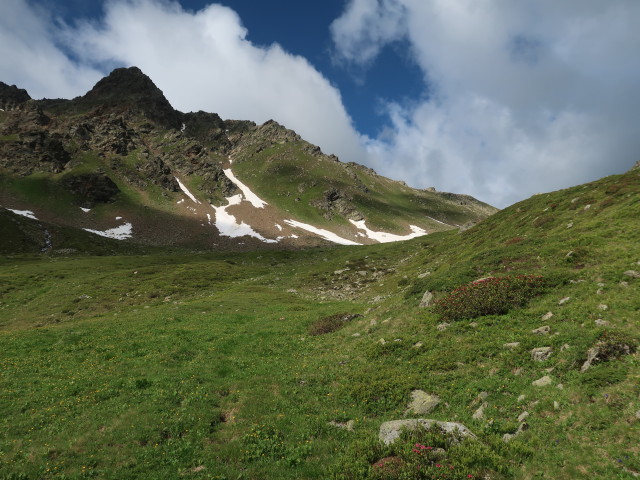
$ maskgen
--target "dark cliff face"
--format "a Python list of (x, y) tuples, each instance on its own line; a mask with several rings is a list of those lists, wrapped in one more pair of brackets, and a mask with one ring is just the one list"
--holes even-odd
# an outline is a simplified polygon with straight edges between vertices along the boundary
[(0, 82), (0, 109), (5, 110), (10, 110), (31, 99), (31, 98), (25, 89), (20, 89), (14, 85), (10, 85)]
[(85, 96), (76, 98), (72, 102), (81, 107), (98, 107), (105, 109), (127, 110), (141, 113), (151, 120), (164, 127), (180, 129), (182, 122), (182, 114), (174, 109), (159, 88), (137, 67), (115, 69), (106, 77), (102, 78)]

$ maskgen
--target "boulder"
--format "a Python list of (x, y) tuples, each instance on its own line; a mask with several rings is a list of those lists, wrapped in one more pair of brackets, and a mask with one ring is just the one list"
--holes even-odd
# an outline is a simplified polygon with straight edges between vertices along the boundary
[(440, 403), (440, 399), (438, 396), (427, 393), (421, 390), (415, 390), (411, 392), (411, 401), (408, 406), (406, 414), (411, 413), (418, 415), (424, 415), (433, 411)]
[(540, 362), (546, 361), (550, 357), (552, 353), (552, 347), (538, 347), (540, 348), (535, 348), (531, 350), (531, 356), (532, 360)]
[(550, 385), (552, 382), (551, 378), (548, 376), (543, 376), (543, 377), (537, 380), (532, 382), (532, 385), (537, 387), (541, 387)]
[(549, 334), (551, 330), (550, 326), (543, 326), (532, 330), (532, 333), (539, 335), (547, 335)]
[(475, 439), (476, 437), (467, 427), (462, 424), (455, 422), (448, 422), (429, 419), (407, 419), (405, 420), (396, 420), (384, 422), (380, 427), (379, 434), (380, 441), (387, 445), (394, 443), (400, 436), (403, 430), (414, 431), (420, 429), (429, 429), (435, 427), (439, 428), (444, 434), (451, 434), (456, 432), (463, 437), (467, 437)]
[(420, 308), (424, 308), (428, 307), (432, 305), (434, 296), (432, 292), (428, 291), (426, 291), (423, 296), (419, 305)]

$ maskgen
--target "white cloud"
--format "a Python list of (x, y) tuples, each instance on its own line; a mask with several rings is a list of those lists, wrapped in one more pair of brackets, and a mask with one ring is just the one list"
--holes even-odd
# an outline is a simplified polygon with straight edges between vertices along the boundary
[(51, 17), (51, 12), (43, 11), (30, 7), (24, 0), (2, 0), (0, 6), (0, 80), (6, 83), (15, 84), (21, 88), (26, 88), (32, 97), (66, 98), (75, 96), (83, 92), (101, 78), (102, 74), (89, 66), (76, 64), (55, 45), (58, 40), (54, 21)]
[[(498, 0), (390, 0), (383, 2), (368, 2), (369, 10), (363, 9), (361, 0), (353, 0), (331, 28), (338, 53), (347, 62), (366, 66), (388, 42), (406, 40), (415, 60), (424, 73), (428, 99), (405, 108), (391, 103), (387, 107), (391, 125), (384, 135), (367, 145), (379, 172), (409, 178), (414, 186), (434, 185), (442, 189), (469, 193), (501, 207), (536, 192), (569, 186), (627, 169), (640, 155), (640, 139), (636, 119), (640, 104), (637, 87), (640, 81), (640, 65), (637, 61), (640, 39), (634, 20), (640, 17), (640, 3), (634, 0), (563, 0), (516, 1)], [(392, 2), (405, 16), (394, 18), (396, 28), (381, 18)], [(369, 48), (358, 57), (356, 46), (370, 40)]]

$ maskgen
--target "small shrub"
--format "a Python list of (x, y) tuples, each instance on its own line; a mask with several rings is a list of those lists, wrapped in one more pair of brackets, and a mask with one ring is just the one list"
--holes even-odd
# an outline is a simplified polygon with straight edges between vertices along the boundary
[(597, 362), (604, 362), (616, 359), (624, 355), (627, 355), (635, 353), (637, 348), (638, 340), (622, 332), (613, 332), (605, 330), (599, 337), (597, 343), (598, 351)]
[(338, 330), (344, 327), (349, 322), (356, 318), (360, 317), (363, 315), (348, 313), (339, 313), (330, 316), (324, 317), (316, 321), (309, 326), (308, 331), (309, 335), (320, 335), (330, 333)]
[(530, 275), (521, 275), (517, 276), (493, 277), (476, 281), (456, 288), (452, 293), (434, 302), (434, 310), (444, 320), (452, 321), (464, 319), (469, 319), (487, 315), (507, 313), (510, 309), (524, 305), (528, 300), (542, 292), (545, 284), (543, 277)]

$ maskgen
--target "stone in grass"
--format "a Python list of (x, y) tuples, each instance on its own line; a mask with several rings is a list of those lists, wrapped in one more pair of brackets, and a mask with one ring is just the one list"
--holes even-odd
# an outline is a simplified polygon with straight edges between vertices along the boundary
[(532, 382), (532, 385), (537, 387), (541, 387), (551, 385), (552, 381), (550, 377), (548, 376), (544, 376), (539, 379)]
[(386, 445), (394, 443), (400, 436), (403, 430), (414, 431), (420, 429), (430, 429), (436, 427), (440, 429), (445, 434), (452, 434), (456, 432), (461, 436), (476, 439), (476, 437), (465, 425), (455, 422), (448, 422), (429, 419), (421, 419), (416, 419), (396, 420), (384, 422), (380, 427), (379, 434), (379, 440)]
[(560, 300), (559, 299), (558, 305), (562, 305), (569, 301), (571, 297), (565, 297)]
[(538, 347), (540, 348), (535, 348), (531, 350), (531, 356), (532, 360), (540, 362), (546, 361), (550, 357), (552, 353), (552, 347)]
[(503, 439), (504, 442), (507, 443), (511, 440), (519, 435), (524, 431), (528, 429), (528, 424), (526, 423), (521, 423), (516, 431), (512, 434), (506, 433), (508, 434), (504, 434)]
[(635, 279), (639, 279), (640, 277), (640, 272), (633, 270), (629, 270), (622, 273), (626, 276), (628, 276)]
[(547, 325), (540, 327), (532, 330), (532, 333), (539, 335), (547, 335), (550, 333), (551, 329), (551, 327)]
[(594, 321), (596, 325), (601, 326), (608, 326), (609, 324), (609, 322), (602, 319), (597, 319)]
[(350, 420), (346, 422), (329, 421), (328, 424), (337, 428), (349, 431), (353, 431), (354, 429), (355, 424), (354, 420)]
[(518, 422), (522, 423), (530, 415), (528, 411), (525, 411), (519, 415), (517, 419)]
[(438, 396), (427, 393), (421, 390), (415, 390), (411, 392), (411, 400), (408, 406), (408, 409), (405, 414), (412, 413), (418, 415), (424, 415), (433, 411), (440, 403), (440, 399)]
[(505, 348), (509, 349), (513, 349), (517, 348), (520, 344), (520, 342), (512, 342), (510, 343), (506, 343), (502, 346)]
[(434, 296), (432, 292), (428, 291), (426, 291), (423, 296), (419, 305), (420, 308), (425, 308), (431, 306)]
[(601, 304), (597, 307), (601, 310), (604, 311), (608, 310), (609, 306), (605, 304)]
[(445, 322), (440, 324), (436, 327), (438, 331), (443, 331), (447, 329), (450, 325), (450, 324)]
[(549, 311), (541, 317), (541, 320), (544, 321), (548, 320), (553, 317), (553, 313), (550, 311)]
[(472, 418), (475, 419), (482, 419), (484, 416), (484, 411), (486, 407), (487, 409), (488, 404), (485, 402), (473, 413)]

